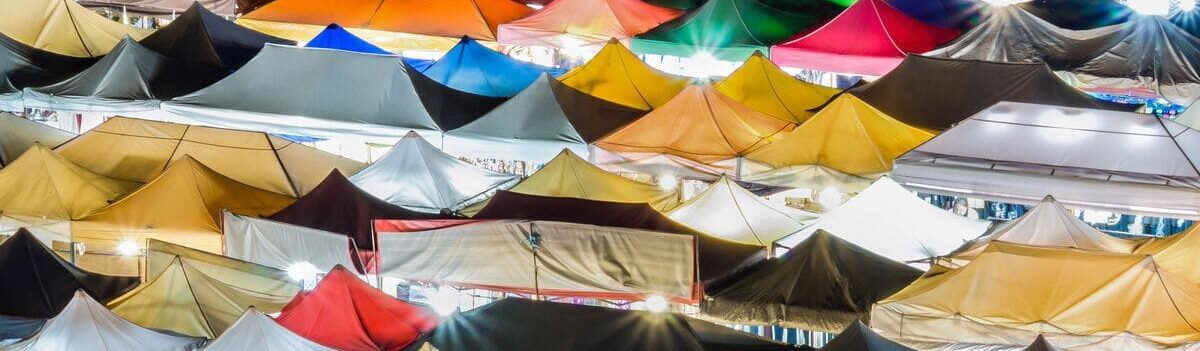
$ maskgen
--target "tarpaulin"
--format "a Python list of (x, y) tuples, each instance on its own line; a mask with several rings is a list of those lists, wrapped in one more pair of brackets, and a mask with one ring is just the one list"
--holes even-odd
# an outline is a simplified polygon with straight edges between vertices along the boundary
[(915, 350), (888, 339), (878, 334), (865, 324), (860, 321), (855, 321), (838, 333), (836, 337), (824, 345), (821, 350), (830, 351), (913, 351)]
[(96, 274), (80, 269), (61, 257), (50, 248), (38, 240), (28, 230), (20, 229), (12, 236), (0, 243), (0, 279), (7, 288), (0, 290), (0, 314), (28, 318), (50, 318), (60, 313), (77, 291), (85, 293), (101, 301), (107, 301), (120, 295), (133, 288), (139, 283), (139, 277), (118, 277)]
[(635, 37), (631, 45), (636, 52), (686, 57), (704, 53), (721, 60), (734, 61), (743, 60), (756, 51), (766, 51), (768, 47), (783, 41), (794, 34), (834, 16), (844, 8), (827, 0), (809, 0), (793, 1), (785, 5), (766, 0), (710, 0), (682, 16)]
[(520, 19), (499, 25), (497, 35), (499, 43), (509, 45), (530, 45), (572, 50), (582, 47), (600, 45), (611, 39), (626, 41), (633, 36), (643, 33), (654, 28), (683, 14), (683, 12), (675, 9), (656, 6), (639, 0), (557, 0), (549, 3), (536, 13)]
[(1079, 31), (1063, 29), (1041, 19), (1020, 6), (993, 7), (985, 21), (962, 35), (952, 43), (924, 54), (931, 57), (1002, 62), (1010, 62), (1045, 63), (1055, 69), (1065, 69), (1084, 62), (1097, 52), (1106, 48), (1116, 32), (1121, 29), (1117, 25)]
[(306, 263), (310, 264), (320, 271), (327, 271), (338, 265), (350, 267), (357, 266), (352, 260), (350, 251), (354, 248), (350, 238), (345, 234), (329, 232), (270, 220), (238, 215), (224, 210), (222, 214), (225, 252), (227, 256), (278, 269), (286, 270), (297, 264)]
[(289, 45), (295, 45), (294, 41), (269, 36), (237, 25), (204, 8), (200, 2), (194, 2), (181, 14), (166, 25), (140, 41), (143, 46), (176, 61), (189, 63), (204, 67), (214, 68), (226, 73), (239, 69), (260, 51), (266, 43)]
[(88, 169), (113, 178), (138, 182), (148, 182), (161, 175), (170, 163), (186, 156), (194, 158), (220, 174), (254, 187), (291, 196), (307, 194), (333, 169), (352, 174), (366, 166), (362, 163), (318, 150), (314, 148), (261, 132), (216, 128), (120, 117), (114, 117), (56, 149), (64, 157)]
[(1035, 0), (1011, 5), (1017, 6), (1059, 27), (1072, 30), (1083, 30), (1123, 23), (1136, 16), (1136, 12), (1117, 1), (1111, 0)]
[(11, 351), (182, 351), (192, 350), (204, 343), (204, 339), (175, 335), (142, 327), (121, 318), (113, 313), (82, 291), (77, 291), (61, 313), (46, 321), (45, 325), (33, 337), (11, 345), (0, 346), (0, 350)]
[(560, 76), (559, 80), (570, 87), (602, 99), (642, 110), (649, 110), (664, 104), (691, 83), (691, 79), (672, 75), (654, 69), (641, 60), (618, 41), (610, 40), (590, 61)]
[(40, 144), (36, 144), (12, 163), (0, 170), (0, 213), (7, 215), (17, 215), (37, 217), (54, 220), (68, 220), (82, 218), (130, 193), (141, 184), (133, 182), (116, 180), (87, 170), (67, 160)]
[(1065, 205), (1125, 213), (1138, 213), (1175, 218), (1200, 218), (1200, 172), (1196, 163), (1200, 156), (1200, 132), (1177, 123), (1150, 115), (1022, 103), (1002, 102), (985, 110), (896, 159), (893, 175), (898, 182), (922, 191), (951, 194), (1011, 203), (1031, 204), (1050, 194)]
[(721, 93), (755, 110), (787, 122), (799, 124), (805, 121), (813, 115), (813, 109), (817, 109), (840, 91), (836, 89), (801, 81), (778, 67), (760, 52), (756, 52), (744, 61), (740, 67), (714, 86)]
[(803, 226), (802, 221), (809, 221), (815, 219), (816, 215), (797, 209), (771, 203), (742, 188), (727, 177), (721, 177), (706, 189), (669, 212), (669, 218), (719, 238), (752, 245), (769, 246), (776, 240), (800, 230)]
[(405, 71), (408, 75), (417, 95), (425, 109), (443, 131), (456, 129), (479, 118), (507, 100), (507, 97), (497, 97), (482, 95), (453, 88), (445, 85), (420, 72), (420, 70), (431, 67), (436, 64), (432, 62), (422, 68), (418, 68), (408, 63), (413, 60), (403, 59)]
[(883, 0), (859, 0), (829, 22), (790, 41), (771, 47), (771, 57), (773, 61), (785, 66), (840, 73), (874, 76), (881, 76), (892, 70), (910, 53), (924, 53), (958, 36), (958, 30), (937, 27), (924, 23), (897, 10)]
[(437, 324), (439, 319), (435, 313), (426, 309), (394, 298), (367, 284), (344, 267), (335, 267), (317, 284), (315, 289), (297, 296), (281, 313), (277, 319), (279, 324), (299, 335), (328, 347), (345, 351), (399, 351), (428, 334)]
[(1085, 89), (1114, 94), (1164, 98), (1177, 104), (1190, 104), (1200, 97), (1200, 38), (1193, 37), (1161, 16), (1139, 16), (1120, 26), (1121, 30), (1110, 37), (1105, 50), (1093, 52), (1090, 59), (1069, 69), (1072, 84)]
[(283, 327), (270, 317), (253, 307), (244, 312), (242, 316), (219, 337), (208, 343), (202, 350), (207, 351), (243, 351), (248, 350), (271, 351), (334, 351), (334, 350), (311, 341)]
[(358, 37), (344, 28), (335, 23), (331, 23), (327, 27), (314, 37), (306, 42), (305, 47), (312, 48), (324, 48), (374, 54), (389, 55), (394, 54)]
[(1194, 225), (1185, 231), (1166, 237), (1157, 237), (1146, 240), (1137, 247), (1134, 253), (1152, 255), (1159, 267), (1193, 283), (1200, 283), (1200, 270), (1195, 268), (1200, 266), (1199, 257), (1193, 253), (1200, 249), (1200, 228)]
[(518, 60), (484, 46), (464, 35), (456, 46), (447, 52), (432, 65), (421, 70), (421, 73), (439, 83), (458, 90), (491, 97), (511, 97), (524, 89), (540, 75), (546, 73), (556, 77), (564, 71)]
[(12, 163), (20, 156), (37, 144), (50, 148), (54, 148), (73, 138), (74, 134), (12, 114), (0, 113), (0, 167), (4, 167)]
[(5, 99), (5, 95), (17, 93), (23, 88), (42, 86), (58, 82), (74, 75), (92, 65), (97, 60), (90, 58), (82, 58), (62, 55), (32, 47), (14, 39), (0, 32), (0, 99)]
[(150, 30), (133, 28), (109, 19), (83, 7), (74, 1), (50, 0), (17, 0), (8, 2), (4, 13), (0, 15), (0, 33), (27, 45), (58, 54), (77, 57), (97, 57), (106, 54), (126, 36), (139, 39), (151, 33)]
[(1047, 196), (1043, 200), (1019, 218), (996, 225), (983, 236), (967, 243), (961, 248), (952, 253), (946, 258), (956, 265), (964, 264), (981, 253), (993, 242), (1003, 242), (1042, 247), (1072, 248), (1091, 251), (1129, 254), (1133, 252), (1135, 247), (1139, 245), (1138, 241), (1123, 239), (1105, 234), (1079, 219), (1069, 210), (1051, 196)]

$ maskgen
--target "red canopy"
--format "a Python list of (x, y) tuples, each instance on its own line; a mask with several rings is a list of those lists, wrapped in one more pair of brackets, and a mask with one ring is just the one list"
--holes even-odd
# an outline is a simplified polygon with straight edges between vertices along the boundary
[(367, 284), (346, 268), (339, 265), (329, 272), (317, 285), (313, 291), (297, 295), (282, 311), (277, 321), (286, 328), (306, 338), (331, 348), (346, 351), (356, 351), (401, 350), (432, 330), (438, 323), (437, 315), (427, 310), (391, 297)]
[(885, 74), (898, 65), (908, 53), (924, 53), (958, 36), (959, 30), (936, 27), (910, 17), (889, 5), (883, 0), (860, 0), (829, 22), (815, 30), (801, 35), (797, 38), (771, 48), (771, 59), (779, 65), (840, 73), (880, 76)]

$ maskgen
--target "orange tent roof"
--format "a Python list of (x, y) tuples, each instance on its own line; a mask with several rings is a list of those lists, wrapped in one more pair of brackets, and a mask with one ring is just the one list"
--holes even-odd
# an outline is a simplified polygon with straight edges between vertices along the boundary
[(683, 11), (652, 5), (639, 0), (555, 0), (533, 15), (499, 26), (498, 35), (500, 43), (512, 45), (536, 45), (560, 48), (568, 48), (579, 45), (593, 45), (602, 44), (611, 39), (625, 40), (654, 28), (681, 15)]

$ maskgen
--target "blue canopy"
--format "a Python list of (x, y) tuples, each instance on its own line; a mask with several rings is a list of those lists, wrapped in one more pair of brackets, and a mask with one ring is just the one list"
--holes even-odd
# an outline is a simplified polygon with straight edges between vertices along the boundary
[(454, 89), (479, 95), (498, 97), (511, 97), (525, 88), (544, 72), (554, 76), (561, 74), (563, 70), (541, 66), (517, 60), (483, 46), (470, 38), (463, 37), (460, 42), (432, 65), (420, 71), (432, 80)]
[(329, 24), (326, 28), (306, 44), (306, 47), (313, 48), (325, 48), (356, 52), (376, 54), (393, 54), (366, 41), (356, 36), (337, 24)]
[(942, 27), (966, 29), (980, 22), (983, 13), (990, 6), (979, 0), (889, 0), (888, 3), (902, 12), (923, 22)]

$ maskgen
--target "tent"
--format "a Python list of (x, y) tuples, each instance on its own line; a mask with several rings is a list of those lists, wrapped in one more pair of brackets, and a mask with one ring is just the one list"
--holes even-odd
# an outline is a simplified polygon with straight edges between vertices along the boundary
[(589, 154), (588, 145), (604, 136), (644, 115), (647, 111), (633, 108), (604, 100), (582, 92), (564, 84), (544, 74), (523, 91), (478, 119), (459, 128), (445, 133), (443, 144), (446, 152), (457, 155), (538, 161), (548, 160), (565, 148), (582, 155)]
[(1021, 350), (1024, 351), (1059, 351), (1059, 349), (1052, 346), (1042, 335), (1038, 335), (1038, 337), (1027, 347)]
[(834, 339), (829, 341), (825, 346), (819, 349), (825, 351), (914, 351), (914, 349), (904, 346), (894, 341), (888, 339), (878, 334), (869, 327), (860, 321), (855, 321), (838, 334)]
[(24, 339), (36, 333), (45, 323), (46, 319), (16, 317), (0, 315), (0, 344), (8, 341)]
[(525, 350), (534, 349), (546, 351), (587, 350), (604, 350), (621, 351), (644, 350), (715, 351), (722, 350), (763, 351), (788, 351), (796, 348), (754, 335), (674, 313), (655, 314), (643, 311), (618, 310), (609, 308), (513, 298), (506, 298), (454, 316), (436, 329), (428, 341), (439, 350)]
[(780, 245), (794, 246), (820, 229), (838, 235), (838, 237), (885, 257), (902, 262), (921, 260), (946, 254), (959, 247), (967, 240), (976, 238), (985, 232), (990, 225), (989, 221), (969, 219), (930, 205), (889, 178), (884, 177), (842, 204), (824, 213), (821, 217), (797, 233), (779, 240)]
[(1122, 95), (1130, 95), (1148, 97), (1161, 97), (1178, 104), (1190, 104), (1200, 97), (1200, 39), (1192, 36), (1162, 16), (1138, 16), (1122, 27), (1107, 43), (1107, 49), (1092, 53), (1092, 58), (1070, 69), (1070, 79), (1073, 84), (1084, 89)]
[(308, 48), (322, 48), (333, 49), (364, 53), (387, 55), (392, 55), (394, 54), (370, 43), (356, 36), (344, 28), (335, 23), (331, 23), (323, 30), (307, 42), (304, 46)]
[(6, 4), (6, 10), (0, 18), (0, 31), (3, 35), (35, 48), (62, 55), (78, 57), (96, 57), (104, 55), (112, 49), (126, 36), (139, 39), (148, 35), (151, 31), (127, 26), (104, 17), (72, 1), (44, 0), (16, 0)]
[(854, 96), (847, 94), (836, 97), (813, 117), (782, 137), (776, 142), (749, 153), (746, 158), (766, 168), (744, 179), (769, 185), (806, 187), (818, 190), (830, 185), (848, 191), (858, 191), (880, 176), (891, 171), (893, 159), (934, 137), (932, 133), (906, 124), (891, 117)]
[(28, 150), (39, 144), (49, 148), (54, 148), (73, 138), (74, 134), (34, 121), (16, 115), (0, 112), (0, 168), (9, 165)]
[(311, 341), (283, 327), (270, 317), (254, 308), (250, 308), (220, 337), (208, 343), (202, 350), (207, 351), (240, 351), (249, 350), (272, 351), (334, 351), (334, 350)]
[(980, 20), (995, 13), (994, 7), (981, 0), (887, 0), (888, 4), (911, 17), (935, 26), (946, 28), (968, 29), (979, 24)]
[(318, 137), (335, 137), (349, 135), (372, 137), (391, 143), (411, 130), (435, 131), (439, 129), (433, 117), (425, 110), (399, 57), (358, 53), (336, 50), (267, 45), (258, 55), (237, 72), (209, 87), (163, 104), (163, 108), (200, 123), (285, 134)]
[(320, 271), (327, 271), (338, 265), (349, 266), (357, 266), (352, 262), (350, 253), (354, 246), (349, 236), (339, 233), (335, 233), (264, 219), (239, 215), (224, 210), (222, 214), (222, 231), (224, 235), (225, 254), (230, 257), (278, 269), (287, 270), (297, 264), (308, 263)]
[(56, 220), (68, 220), (82, 218), (132, 192), (140, 184), (132, 182), (115, 180), (87, 170), (69, 161), (40, 144), (36, 144), (12, 163), (0, 170), (0, 213), (7, 215), (17, 215), (38, 217)]
[(139, 277), (119, 277), (102, 275), (82, 270), (61, 257), (49, 247), (34, 237), (28, 230), (19, 229), (14, 235), (0, 243), (0, 276), (4, 278), (5, 289), (0, 289), (0, 315), (30, 318), (49, 318), (58, 314), (66, 306), (76, 291), (83, 292), (100, 301), (107, 301), (120, 295), (133, 288), (139, 283)]
[(0, 350), (9, 351), (180, 351), (192, 350), (204, 343), (203, 339), (176, 335), (145, 328), (125, 320), (111, 312), (102, 305), (82, 291), (77, 291), (61, 313), (46, 321), (43, 327), (32, 337), (11, 345), (0, 346)]
[(21, 88), (42, 86), (58, 82), (75, 75), (95, 62), (92, 58), (80, 58), (57, 54), (32, 47), (14, 39), (0, 32), (0, 111), (23, 111), (24, 107), (21, 101)]
[(376, 219), (437, 219), (449, 217), (444, 215), (424, 213), (410, 210), (388, 203), (362, 190), (340, 173), (332, 172), (312, 192), (300, 198), (293, 204), (271, 215), (268, 219), (294, 225), (336, 233), (349, 236), (359, 249), (374, 250), (376, 246), (370, 222)]
[(882, 0), (859, 0), (833, 19), (820, 27), (781, 44), (771, 47), (771, 59), (782, 65), (830, 72), (872, 76), (881, 76), (895, 68), (908, 54), (925, 52), (953, 39), (959, 34), (958, 30), (933, 26), (910, 17)]
[(1043, 200), (1019, 218), (999, 224), (983, 236), (968, 243), (949, 255), (948, 259), (959, 264), (972, 259), (981, 253), (993, 242), (1003, 242), (1042, 247), (1074, 248), (1082, 250), (1129, 254), (1139, 245), (1138, 241), (1118, 238), (1101, 232), (1078, 218), (1069, 210), (1051, 196), (1046, 196)]
[(428, 334), (437, 324), (439, 318), (431, 311), (394, 298), (368, 285), (344, 267), (336, 267), (319, 281), (315, 289), (297, 296), (281, 313), (276, 320), (279, 324), (301, 336), (331, 348), (346, 351), (399, 351)]
[(409, 133), (380, 159), (350, 178), (355, 185), (378, 198), (395, 205), (418, 211), (435, 213), (455, 211), (484, 200), (487, 195), (496, 190), (509, 188), (519, 181), (519, 176), (482, 169), (442, 152), (415, 133)]
[(161, 175), (170, 163), (188, 156), (197, 159), (220, 174), (254, 187), (291, 196), (307, 194), (332, 170), (352, 173), (364, 168), (364, 164), (265, 133), (179, 124), (121, 117), (114, 117), (56, 149), (64, 157), (88, 169), (113, 178), (146, 183)]
[(708, 286), (706, 290), (707, 296), (700, 306), (702, 315), (729, 323), (779, 326), (832, 333), (838, 332), (862, 319), (867, 319), (871, 309), (876, 302), (902, 289), (923, 274), (920, 270), (878, 255), (819, 229), (795, 247), (779, 257), (766, 260)]
[(776, 240), (799, 230), (803, 227), (802, 222), (816, 218), (804, 211), (770, 203), (738, 185), (727, 177), (721, 177), (705, 190), (671, 210), (668, 215), (671, 219), (723, 239), (752, 245), (769, 246)]
[(510, 220), (484, 221), (430, 230), (411, 232), (398, 231), (390, 221), (383, 220), (374, 222), (380, 243), (379, 254), (380, 274), (392, 278), (527, 294), (600, 298), (605, 299), (638, 300), (655, 295), (682, 301), (698, 301), (697, 267), (695, 238), (687, 235), (559, 222)]
[(703, 53), (720, 60), (733, 61), (743, 60), (756, 51), (766, 51), (768, 47), (785, 40), (792, 35), (836, 15), (844, 8), (831, 1), (821, 0), (792, 1), (783, 5), (781, 1), (759, 0), (717, 0), (706, 2), (682, 16), (635, 37), (631, 46), (636, 52), (686, 57), (690, 57)]
[(420, 71), (425, 75), (451, 88), (475, 94), (493, 97), (511, 97), (524, 89), (540, 75), (546, 73), (553, 75), (562, 74), (561, 70), (517, 60), (480, 44), (469, 37), (463, 36), (459, 42), (432, 65)]
[(287, 278), (286, 272), (214, 254), (197, 251), (153, 240), (148, 245), (147, 264), (147, 281), (128, 293), (108, 303), (108, 307), (116, 314), (141, 326), (186, 335), (211, 339), (221, 335), (246, 309), (255, 308), (274, 313), (281, 310), (300, 289)]
[(630, 107), (643, 110), (650, 110), (664, 104), (690, 84), (691, 79), (672, 75), (656, 70), (643, 62), (620, 42), (611, 39), (590, 61), (569, 71), (557, 78), (566, 85), (596, 97)]
[(839, 90), (810, 83), (797, 79), (777, 66), (760, 52), (756, 52), (744, 61), (741, 66), (714, 86), (722, 94), (755, 110), (787, 122), (798, 124), (808, 120), (814, 113), (809, 110), (817, 109), (839, 92)]
[(533, 9), (509, 0), (457, 0), (435, 1), (409, 0), (355, 0), (350, 2), (331, 4), (321, 0), (285, 0), (270, 2), (240, 17), (238, 23), (266, 33), (294, 40), (305, 40), (313, 36), (329, 23), (335, 23), (352, 28), (357, 34), (386, 49), (396, 51), (408, 49), (425, 50), (446, 50), (452, 46), (455, 38), (466, 36), (483, 41), (495, 41), (497, 25), (530, 15)]
[(913, 126), (933, 130), (943, 130), (1000, 101), (1011, 101), (1088, 108), (1122, 109), (1131, 111), (1139, 106), (1103, 102), (1073, 88), (1056, 76), (1044, 64), (1022, 63), (1005, 63), (931, 58), (910, 54), (898, 67), (879, 79), (848, 91), (853, 95), (892, 117)]
[(223, 73), (210, 67), (197, 66), (163, 56), (139, 44), (127, 36), (108, 54), (91, 66), (72, 77), (47, 86), (25, 88), (23, 92), (23, 103), (26, 108), (34, 108), (71, 111), (117, 113), (157, 110), (161, 100), (166, 100), (198, 90), (220, 79)]
[(216, 69), (226, 73), (237, 70), (253, 57), (268, 43), (287, 45), (295, 45), (294, 41), (274, 37), (253, 31), (237, 25), (208, 10), (198, 2), (194, 2), (181, 14), (166, 25), (140, 41), (143, 46), (173, 60)]
[(1000, 7), (993, 7), (989, 16), (980, 24), (962, 35), (952, 43), (924, 54), (931, 57), (1002, 62), (1045, 63), (1053, 68), (1064, 69), (1088, 60), (1094, 53), (1107, 47), (1113, 36), (1121, 27), (1111, 26), (1081, 31), (1063, 29), (1043, 20), (1020, 6), (1011, 5)]
[(1124, 23), (1130, 20), (1136, 13), (1118, 1), (1110, 0), (1034, 0), (1027, 2), (1019, 3), (1015, 5), (1059, 27), (1071, 30), (1084, 30)]
[[(435, 65), (434, 61), (424, 64), (406, 58), (402, 59), (404, 70), (408, 75), (415, 91), (425, 109), (443, 131), (455, 129), (473, 121), (506, 101), (508, 97), (497, 97), (482, 95), (452, 88), (420, 72)], [(413, 65), (421, 64), (420, 68)]]
[(1194, 161), (1200, 149), (1200, 132), (1174, 122), (1142, 114), (1007, 102), (1001, 102), (979, 113), (897, 159), (893, 175), (897, 181), (910, 187), (936, 193), (950, 193), (1011, 203), (1032, 204), (1049, 193), (1066, 205), (1125, 213), (1137, 213), (1176, 218), (1200, 218), (1200, 174)]
[(882, 335), (901, 342), (918, 341), (924, 344), (956, 343), (1025, 346), (1040, 334), (1056, 346), (1068, 349), (1109, 350), (1155, 349), (1195, 342), (1200, 336), (1193, 323), (1200, 315), (1200, 288), (1160, 268), (1152, 257), (1144, 255), (1126, 255), (1069, 249), (1037, 247), (998, 242), (994, 242), (968, 265), (942, 273), (923, 277), (904, 289), (879, 303), (872, 312), (872, 324)]
[(1142, 254), (1153, 255), (1156, 263), (1161, 268), (1193, 283), (1200, 283), (1200, 269), (1196, 269), (1200, 263), (1196, 261), (1198, 257), (1194, 254), (1200, 245), (1200, 227), (1194, 225), (1183, 232), (1165, 237), (1157, 237), (1146, 240), (1135, 249), (1134, 254)]
[(540, 10), (526, 17), (499, 25), (497, 34), (498, 42), (508, 45), (527, 45), (572, 50), (582, 47), (602, 45), (611, 38), (627, 42), (632, 37), (652, 29), (681, 15), (683, 11), (654, 5), (638, 0), (560, 0), (548, 3)]
[(90, 8), (105, 8), (120, 11), (124, 14), (136, 14), (155, 15), (155, 17), (162, 17), (169, 16), (177, 19), (176, 14), (186, 12), (194, 5), (198, 5), (218, 18), (235, 18), (238, 9), (236, 0), (107, 0), (82, 0), (78, 3)]
[(131, 241), (138, 242), (147, 238), (162, 240), (212, 252), (222, 252), (220, 229), (220, 208), (244, 215), (265, 216), (275, 212), (291, 204), (295, 200), (290, 197), (255, 188), (220, 174), (190, 156), (186, 156), (175, 161), (159, 176), (125, 198), (74, 223), (72, 228), (75, 240), (87, 243), (89, 247), (101, 247), (114, 244), (119, 241)]

